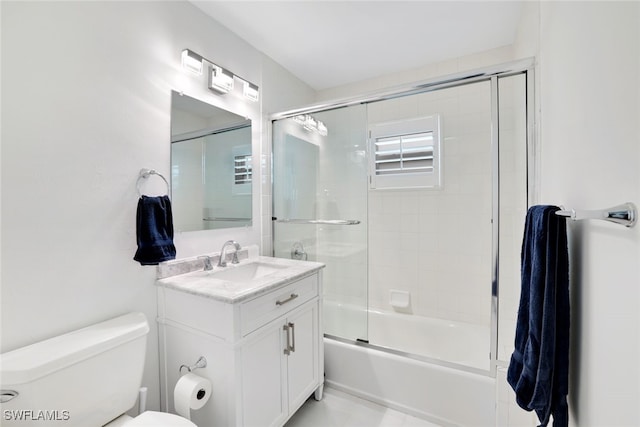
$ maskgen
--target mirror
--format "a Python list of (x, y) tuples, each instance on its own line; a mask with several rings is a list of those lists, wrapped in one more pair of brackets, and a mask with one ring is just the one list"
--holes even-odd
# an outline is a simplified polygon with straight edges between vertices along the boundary
[(252, 140), (251, 120), (177, 92), (172, 91), (171, 125), (171, 189), (174, 229), (178, 231), (191, 231), (250, 226), (252, 222)]

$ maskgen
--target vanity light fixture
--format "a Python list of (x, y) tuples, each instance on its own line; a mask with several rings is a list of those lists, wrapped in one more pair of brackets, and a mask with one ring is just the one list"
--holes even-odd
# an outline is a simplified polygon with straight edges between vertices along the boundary
[(234, 89), (234, 75), (227, 70), (213, 64), (209, 69), (209, 89), (224, 95)]
[(198, 75), (201, 75), (203, 70), (203, 62), (204, 58), (196, 53), (187, 49), (182, 51), (182, 67)]
[(243, 95), (248, 99), (255, 102), (259, 100), (259, 90), (258, 86), (225, 69), (196, 53), (188, 49), (182, 50), (182, 64), (183, 68), (200, 76), (203, 71), (203, 66), (205, 62), (210, 64), (208, 80), (208, 85), (209, 89), (219, 94), (225, 94), (233, 91), (235, 78), (243, 84)]
[(257, 102), (259, 99), (259, 93), (258, 86), (244, 80), (243, 85), (243, 95), (248, 99), (252, 101)]

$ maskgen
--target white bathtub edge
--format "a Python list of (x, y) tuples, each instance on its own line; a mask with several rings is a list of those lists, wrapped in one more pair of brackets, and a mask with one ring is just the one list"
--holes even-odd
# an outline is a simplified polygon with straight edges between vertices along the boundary
[(452, 426), (495, 426), (495, 379), (487, 376), (465, 372), (424, 362), (417, 361), (392, 354), (334, 340), (325, 338), (325, 360), (326, 384), (336, 389), (441, 425)]

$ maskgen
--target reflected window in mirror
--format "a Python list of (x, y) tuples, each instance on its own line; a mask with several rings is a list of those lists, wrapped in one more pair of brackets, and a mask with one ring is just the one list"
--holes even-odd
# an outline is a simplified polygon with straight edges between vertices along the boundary
[(175, 231), (193, 231), (250, 226), (252, 222), (252, 181), (253, 165), (251, 120), (188, 96), (172, 91), (171, 132), (171, 159), (172, 199)]

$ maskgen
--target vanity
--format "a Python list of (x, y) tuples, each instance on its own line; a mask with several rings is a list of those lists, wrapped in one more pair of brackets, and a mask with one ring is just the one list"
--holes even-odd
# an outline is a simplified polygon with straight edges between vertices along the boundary
[(208, 366), (193, 370), (194, 374), (208, 378), (212, 384), (211, 399), (200, 409), (191, 411), (191, 420), (199, 426), (282, 426), (312, 394), (319, 401), (322, 397), (324, 374), (323, 343), (321, 329), (322, 263), (257, 256), (257, 246), (238, 250), (239, 263), (203, 270), (205, 260), (215, 266), (218, 260), (215, 254), (203, 259), (199, 258), (163, 263), (158, 268), (157, 292), (161, 382), (161, 405), (163, 411), (174, 412), (173, 390), (179, 377), (203, 355)]

